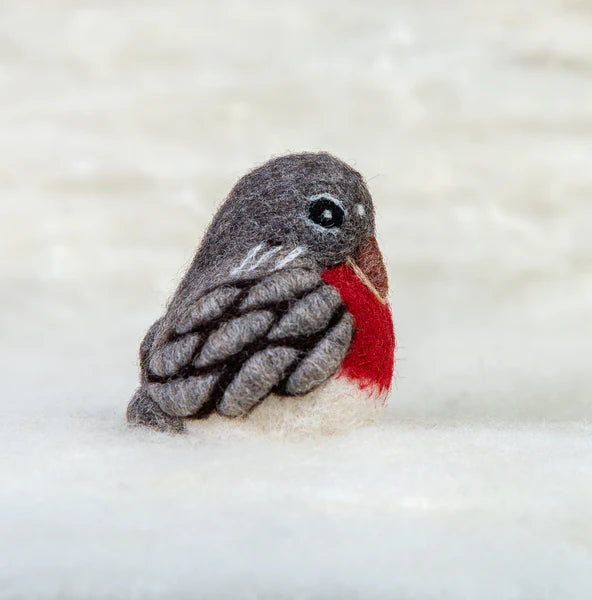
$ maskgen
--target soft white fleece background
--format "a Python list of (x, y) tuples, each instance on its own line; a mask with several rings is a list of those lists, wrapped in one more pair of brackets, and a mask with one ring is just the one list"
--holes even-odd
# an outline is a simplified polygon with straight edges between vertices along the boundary
[[(130, 1), (4, 0), (0, 5), (0, 364), (0, 598), (465, 598), (552, 599), (592, 597), (592, 7), (590, 0), (392, 1)], [(328, 149), (358, 167), (367, 177), (377, 205), (380, 239), (389, 263), (399, 346), (396, 388), (383, 423), (338, 437), (291, 440), (193, 433), (177, 438), (126, 429), (123, 413), (136, 379), (136, 350), (144, 329), (156, 318), (187, 264), (209, 218), (238, 176), (273, 155), (304, 149)]]

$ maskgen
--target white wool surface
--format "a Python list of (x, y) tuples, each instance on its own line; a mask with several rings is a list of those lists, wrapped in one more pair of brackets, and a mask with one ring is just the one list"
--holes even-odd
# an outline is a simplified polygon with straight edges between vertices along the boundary
[[(252, 598), (475, 599), (547, 600), (592, 598), (592, 168), (592, 14), (587, 0), (374, 1), (141, 2), (2, 0), (0, 12), (0, 600)], [(383, 415), (347, 401), (347, 392), (335, 388), (339, 413), (311, 397), (295, 408), (277, 399), (258, 408), (251, 422), (191, 422), (187, 435), (177, 437), (127, 429), (124, 410), (136, 384), (138, 346), (144, 332), (161, 313), (215, 209), (240, 175), (275, 154), (320, 149), (331, 151), (364, 173), (375, 200), (379, 242), (388, 261), (398, 345), (395, 388)]]
[(386, 407), (387, 394), (367, 389), (360, 389), (358, 385), (344, 377), (334, 377), (303, 397), (284, 397), (273, 394), (251, 411), (247, 418), (235, 420), (214, 414), (204, 420), (187, 421), (187, 425), (191, 431), (198, 435), (202, 432), (214, 433), (222, 437), (240, 435), (262, 434), (282, 439), (304, 438), (319, 435), (330, 435), (347, 433), (357, 427), (378, 421)]
[(215, 598), (222, 597), (337, 598), (587, 598), (592, 590), (591, 552), (592, 494), (592, 427), (572, 424), (504, 426), (475, 424), (439, 427), (402, 423), (389, 414), (381, 424), (359, 429), (347, 435), (285, 440), (237, 429), (225, 438), (207, 428), (176, 437), (126, 429), (117, 410), (80, 409), (51, 416), (38, 414), (26, 419), (12, 418), (2, 423), (2, 464), (0, 566), (1, 598)]

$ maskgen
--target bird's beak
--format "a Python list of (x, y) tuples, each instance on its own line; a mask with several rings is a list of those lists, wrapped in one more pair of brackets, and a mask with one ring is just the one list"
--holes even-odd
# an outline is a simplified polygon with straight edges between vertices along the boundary
[(349, 265), (383, 304), (386, 304), (388, 292), (388, 277), (385, 265), (375, 237), (371, 237), (364, 242), (358, 249), (354, 257), (346, 259)]

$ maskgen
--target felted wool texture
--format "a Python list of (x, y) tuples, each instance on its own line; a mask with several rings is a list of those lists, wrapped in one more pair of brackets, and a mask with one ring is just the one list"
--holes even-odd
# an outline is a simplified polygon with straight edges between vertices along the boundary
[(176, 416), (206, 415), (216, 407), (225, 416), (243, 416), (276, 388), (290, 395), (304, 394), (328, 379), (339, 367), (350, 345), (353, 332), (353, 319), (346, 312), (339, 292), (309, 269), (295, 268), (270, 273), (267, 277), (253, 279), (209, 291), (195, 305), (188, 320), (183, 321), (173, 337), (163, 337), (162, 331), (156, 335), (146, 371), (146, 392), (164, 412)]
[[(158, 429), (170, 414), (174, 431), (178, 429), (177, 417), (208, 416), (213, 410), (230, 417), (244, 416), (273, 392), (283, 395), (305, 395), (336, 374), (349, 349), (356, 325), (336, 288), (322, 279), (321, 273), (360, 254), (360, 248), (374, 238), (375, 227), (373, 202), (360, 174), (328, 153), (306, 153), (276, 158), (240, 179), (214, 218), (189, 269), (172, 298), (164, 316), (153, 325), (140, 347), (141, 387), (128, 411), (129, 422), (154, 426), (155, 414)], [(382, 288), (384, 284), (375, 273), (376, 284)], [(148, 397), (156, 405), (148, 409)]]
[(131, 423), (140, 423), (145, 426), (150, 427), (158, 431), (179, 432), (184, 431), (184, 422), (178, 417), (165, 413), (159, 405), (154, 402), (147, 392), (146, 387), (140, 387), (133, 396), (127, 408), (127, 420)]
[(350, 349), (341, 366), (340, 373), (355, 380), (363, 387), (380, 394), (389, 391), (393, 380), (395, 348), (396, 343), (392, 317), (389, 305), (378, 298), (360, 279), (348, 264), (343, 264), (323, 272), (323, 278), (337, 288), (343, 301), (355, 319), (357, 330)]
[(358, 427), (373, 423), (381, 417), (386, 406), (387, 394), (376, 394), (360, 388), (355, 382), (345, 377), (334, 377), (304, 396), (288, 397), (272, 394), (254, 408), (247, 419), (228, 419), (216, 413), (203, 420), (188, 419), (186, 423), (188, 432), (196, 435), (203, 433), (225, 439), (232, 437), (248, 437), (254, 435), (263, 435), (275, 438), (297, 439), (302, 437), (343, 435)]
[[(234, 187), (214, 217), (186, 274), (172, 298), (167, 312), (172, 316), (179, 306), (185, 303), (191, 304), (207, 289), (226, 282), (230, 274), (258, 244), (281, 245), (285, 248), (305, 247), (307, 260), (320, 270), (340, 263), (353, 253), (363, 241), (375, 235), (374, 209), (371, 197), (361, 175), (342, 161), (326, 152), (294, 154), (273, 159), (241, 178)], [(328, 232), (308, 226), (308, 197), (327, 192), (339, 198), (347, 211), (348, 217), (339, 231)], [(365, 215), (361, 216), (356, 208), (359, 203), (363, 206)]]

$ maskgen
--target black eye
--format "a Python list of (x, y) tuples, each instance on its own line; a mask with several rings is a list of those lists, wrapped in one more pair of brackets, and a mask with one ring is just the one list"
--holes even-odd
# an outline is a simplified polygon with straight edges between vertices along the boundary
[(344, 210), (334, 202), (327, 199), (320, 199), (312, 202), (309, 208), (309, 218), (316, 224), (328, 229), (333, 228), (339, 228), (343, 224), (344, 218)]

